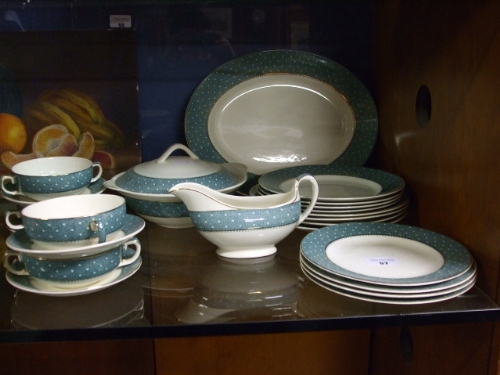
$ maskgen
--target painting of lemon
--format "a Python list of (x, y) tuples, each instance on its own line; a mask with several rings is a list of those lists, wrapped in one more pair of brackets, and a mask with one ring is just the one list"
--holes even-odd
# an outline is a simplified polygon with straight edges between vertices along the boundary
[(27, 140), (27, 134), (26, 127), (23, 121), (18, 117), (14, 115), (7, 113), (0, 113), (0, 152), (9, 151), (16, 153), (21, 152), (24, 148), (26, 144)]

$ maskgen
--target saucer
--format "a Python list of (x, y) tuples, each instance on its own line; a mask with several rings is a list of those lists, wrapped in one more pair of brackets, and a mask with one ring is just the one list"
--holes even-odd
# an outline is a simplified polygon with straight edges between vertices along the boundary
[(127, 279), (137, 272), (142, 263), (142, 259), (140, 256), (134, 263), (112, 272), (109, 276), (90, 286), (77, 289), (60, 289), (56, 288), (44, 289), (38, 289), (32, 279), (28, 276), (21, 276), (13, 274), (7, 271), (6, 274), (6, 278), (9, 283), (17, 289), (37, 294), (49, 296), (72, 296), (88, 294), (107, 288)]
[[(23, 195), (15, 195), (11, 196), (4, 193), (0, 193), (0, 197), (6, 200), (17, 204), (21, 206), (27, 206), (34, 203), (39, 202)], [(101, 177), (95, 182), (91, 184), (78, 195), (93, 194), (99, 194), (103, 192), (106, 188), (104, 185), (105, 179)]]
[(82, 257), (91, 255), (95, 255), (116, 247), (124, 243), (132, 238), (145, 228), (145, 221), (141, 218), (135, 215), (127, 214), (122, 228), (110, 239), (105, 242), (86, 246), (64, 249), (47, 249), (37, 248), (33, 241), (28, 236), (24, 229), (18, 230), (7, 238), (6, 245), (12, 250), (32, 256), (38, 256), (47, 259), (65, 259), (69, 257)]

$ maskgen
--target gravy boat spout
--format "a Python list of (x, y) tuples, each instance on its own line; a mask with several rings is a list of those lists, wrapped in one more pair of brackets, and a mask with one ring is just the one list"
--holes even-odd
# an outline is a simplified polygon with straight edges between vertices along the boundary
[[(175, 185), (169, 192), (182, 200), (188, 209), (194, 225), (201, 234), (211, 242), (218, 246), (217, 253), (222, 256), (234, 258), (252, 258), (266, 256), (276, 253), (275, 245), (293, 231), (311, 212), (316, 202), (318, 194), (318, 186), (315, 178), (310, 175), (302, 175), (295, 180), (289, 191), (278, 194), (263, 196), (235, 196), (219, 192), (203, 185), (188, 182)], [(312, 187), (312, 196), (306, 209), (302, 213), (299, 192), (299, 185), (305, 181), (309, 182)]]

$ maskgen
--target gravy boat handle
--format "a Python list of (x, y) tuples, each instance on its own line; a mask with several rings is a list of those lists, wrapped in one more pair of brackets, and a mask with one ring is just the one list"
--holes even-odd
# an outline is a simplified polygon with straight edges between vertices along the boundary
[[(298, 221), (297, 225), (300, 225), (311, 212), (315, 205), (319, 194), (319, 188), (316, 179), (312, 175), (304, 174), (297, 177), (297, 182), (299, 186), (303, 181), (307, 181), (311, 184), (312, 190), (312, 195), (309, 204), (305, 210), (301, 214)], [(297, 194), (299, 194), (298, 189), (297, 190)]]

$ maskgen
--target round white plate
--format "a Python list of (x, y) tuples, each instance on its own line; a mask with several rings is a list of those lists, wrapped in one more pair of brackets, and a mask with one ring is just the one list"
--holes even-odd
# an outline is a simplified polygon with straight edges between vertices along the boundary
[(438, 271), (444, 264), (444, 258), (439, 251), (423, 243), (411, 239), (375, 234), (377, 235), (368, 235), (345, 237), (337, 240), (329, 244), (326, 249), (326, 257), (338, 266), (351, 272), (372, 277), (387, 277), (394, 279), (423, 277)]
[(87, 246), (63, 249), (41, 249), (30, 239), (24, 229), (17, 231), (9, 236), (6, 241), (7, 247), (20, 253), (32, 256), (42, 257), (45, 259), (64, 259), (70, 257), (81, 257), (99, 254), (122, 244), (129, 240), (145, 228), (145, 220), (135, 215), (127, 214), (122, 228), (105, 242)]
[[(372, 203), (389, 197), (403, 191), (405, 184), (404, 180), (400, 177), (388, 172), (372, 168), (352, 167), (337, 167), (326, 165), (308, 165), (281, 169), (266, 174), (260, 177), (258, 181), (260, 187), (272, 193), (282, 193), (289, 180), (294, 179), (303, 174), (309, 174), (314, 176), (318, 180), (327, 185), (329, 180), (334, 185), (336, 181), (343, 181), (349, 188), (341, 188), (333, 186), (331, 189), (326, 189), (326, 195), (319, 194), (317, 204), (329, 203), (342, 204), (362, 203), (367, 202)], [(365, 192), (369, 190), (367, 187), (370, 182), (372, 189), (372, 194), (368, 194), (355, 196), (349, 196), (348, 190), (358, 188), (362, 181)], [(310, 196), (301, 194), (301, 198), (306, 199)], [(338, 192), (340, 196), (333, 196), (334, 191)], [(382, 189), (375, 189), (375, 186), (380, 186)], [(307, 194), (307, 190), (302, 191)], [(306, 184), (303, 188), (307, 189)]]
[(333, 285), (342, 286), (352, 288), (352, 291), (358, 291), (375, 292), (383, 294), (394, 294), (393, 298), (399, 295), (408, 295), (413, 296), (418, 295), (420, 298), (423, 294), (439, 292), (443, 294), (449, 292), (451, 288), (457, 288), (469, 282), (477, 277), (477, 267), (475, 261), (466, 272), (454, 278), (440, 283), (417, 286), (405, 286), (383, 285), (374, 284), (361, 281), (344, 278), (340, 276), (328, 273), (316, 267), (300, 256), (300, 263), (303, 270), (308, 272), (309, 276), (316, 277), (320, 280)]
[(318, 220), (316, 220), (313, 218), (307, 218), (301, 223), (299, 227), (309, 226), (319, 228), (317, 227), (322, 227), (347, 223), (354, 223), (352, 222), (364, 223), (373, 222), (371, 223), (385, 222), (389, 222), (391, 223), (402, 220), (406, 215), (406, 210), (402, 210), (398, 212), (380, 216), (360, 219), (361, 218), (347, 219)]
[[(389, 196), (389, 197), (371, 202), (369, 201), (357, 203), (355, 202), (347, 204), (343, 203), (317, 202), (314, 207), (314, 210), (319, 212), (323, 211), (343, 213), (347, 212), (351, 212), (355, 213), (360, 212), (367, 212), (382, 209), (390, 206), (401, 200), (404, 195), (403, 191), (400, 192)], [(308, 200), (303, 198), (302, 205), (308, 206)]]
[[(350, 176), (338, 175), (316, 175), (315, 178), (318, 184), (320, 201), (328, 201), (329, 199), (346, 198), (357, 198), (372, 197), (378, 195), (382, 190), (382, 186), (376, 182), (368, 179)], [(312, 193), (312, 188), (308, 185), (301, 185), (299, 188), (299, 193), (301, 197), (311, 197)], [(289, 191), (294, 184), (296, 178), (294, 178), (283, 181), (280, 185), (280, 189), (283, 191)]]
[(407, 209), (409, 203), (407, 198), (395, 204), (388, 207), (384, 207), (377, 210), (371, 210), (367, 212), (353, 212), (349, 211), (340, 213), (333, 211), (317, 210), (314, 208), (308, 216), (308, 219), (315, 220), (331, 220), (333, 221), (337, 219), (373, 219), (392, 214), (395, 214), (403, 212)]
[(29, 276), (22, 276), (13, 274), (7, 271), (6, 274), (6, 278), (9, 283), (17, 289), (37, 294), (49, 296), (59, 296), (61, 297), (82, 295), (92, 293), (109, 287), (127, 279), (137, 272), (142, 263), (142, 259), (140, 256), (134, 263), (117, 270), (110, 275), (110, 277), (102, 280), (88, 287), (77, 289), (38, 289), (34, 284)]
[(257, 52), (236, 58), (218, 67), (196, 88), (187, 106), (185, 120), (186, 136), (189, 146), (201, 159), (217, 162), (239, 162), (248, 166), (249, 174), (253, 176), (281, 168), (299, 165), (314, 164), (363, 165), (370, 155), (375, 144), (378, 128), (378, 118), (375, 104), (369, 92), (356, 76), (340, 65), (323, 57), (306, 52), (287, 50), (272, 50)]
[[(421, 228), (406, 225), (387, 223), (358, 223), (339, 224), (322, 228), (305, 236), (300, 245), (302, 256), (316, 266), (330, 273), (356, 280), (386, 285), (423, 285), (436, 283), (448, 280), (464, 273), (470, 268), (473, 259), (469, 251), (461, 244), (444, 235)], [(353, 245), (365, 243), (368, 248), (353, 247)], [(368, 237), (371, 241), (362, 241)], [(409, 250), (405, 251), (407, 246), (411, 246)], [(348, 247), (351, 251), (346, 251)]]
[(351, 291), (333, 284), (327, 283), (315, 277), (312, 277), (308, 275), (308, 276), (313, 282), (322, 287), (338, 294), (361, 300), (372, 302), (390, 304), (408, 305), (430, 303), (441, 302), (462, 295), (473, 287), (475, 283), (475, 278), (464, 285), (457, 288), (453, 288), (449, 293), (438, 293), (434, 296), (431, 292), (429, 296), (425, 296), (410, 298), (402, 298), (399, 295), (395, 297), (383, 296), (379, 296), (374, 293), (360, 293), (356, 291)]

